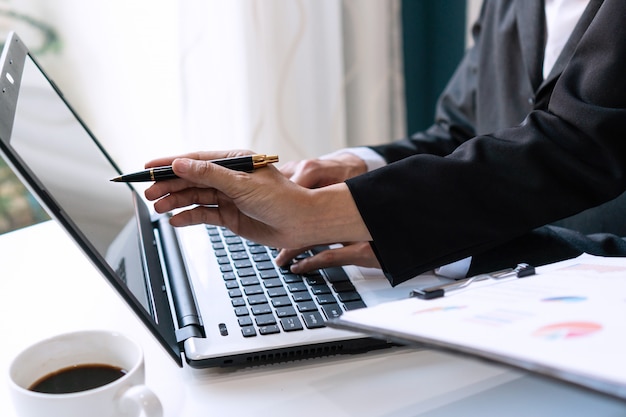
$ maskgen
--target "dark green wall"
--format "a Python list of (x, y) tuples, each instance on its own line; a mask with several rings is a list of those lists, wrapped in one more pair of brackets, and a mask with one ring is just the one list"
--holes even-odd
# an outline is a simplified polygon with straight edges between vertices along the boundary
[(466, 0), (402, 0), (402, 12), (405, 88), (407, 123), (407, 131), (411, 133), (425, 128), (432, 124), (436, 100), (459, 62), (465, 49), (466, 13)]

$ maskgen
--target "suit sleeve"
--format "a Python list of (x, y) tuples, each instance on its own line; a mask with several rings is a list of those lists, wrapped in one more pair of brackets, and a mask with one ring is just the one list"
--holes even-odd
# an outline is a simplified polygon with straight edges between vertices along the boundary
[(614, 198), (626, 189), (626, 40), (626, 3), (622, 0), (605, 0), (580, 42), (569, 63), (555, 85), (547, 109), (532, 111), (520, 125), (467, 140), (447, 156), (431, 155), (414, 155), (346, 182), (373, 239), (372, 245), (381, 264), (394, 284), (436, 267), (488, 249), (540, 226), (576, 213)]

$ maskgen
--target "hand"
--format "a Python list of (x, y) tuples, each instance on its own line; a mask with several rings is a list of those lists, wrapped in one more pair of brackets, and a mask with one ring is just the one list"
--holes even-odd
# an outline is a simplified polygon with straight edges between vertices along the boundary
[[(318, 269), (329, 267), (349, 265), (355, 265), (364, 267), (381, 268), (381, 267), (369, 243), (367, 242), (346, 243), (342, 247), (325, 250), (310, 257), (305, 258), (293, 263), (290, 268), (291, 272), (297, 274), (301, 274)], [(298, 255), (307, 249), (300, 249), (290, 250), (282, 249), (276, 259), (277, 265), (284, 265), (288, 264)]]
[(307, 188), (317, 188), (345, 181), (347, 179), (367, 172), (367, 167), (364, 161), (357, 156), (349, 152), (345, 152), (328, 159), (310, 159), (306, 160), (289, 162), (280, 168), (283, 174), (297, 184)]
[(161, 158), (147, 163), (146, 167), (171, 164), (178, 179), (156, 182), (145, 191), (146, 199), (155, 201), (154, 208), (159, 213), (185, 208), (170, 218), (171, 225), (180, 226), (204, 223), (227, 227), (235, 233), (263, 244), (284, 248), (306, 247), (328, 242), (347, 241), (366, 241), (371, 239), (347, 187), (344, 183), (313, 190), (302, 187), (290, 181), (273, 166), (264, 167), (251, 173), (234, 171), (209, 162), (213, 159), (251, 154), (247, 151), (197, 152), (178, 157)]

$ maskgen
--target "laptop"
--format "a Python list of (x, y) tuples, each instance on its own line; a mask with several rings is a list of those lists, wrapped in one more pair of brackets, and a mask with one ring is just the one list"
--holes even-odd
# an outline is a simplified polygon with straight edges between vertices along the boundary
[(274, 263), (275, 250), (241, 238), (226, 229), (204, 225), (176, 228), (170, 226), (167, 215), (158, 215), (132, 185), (111, 182), (121, 171), (15, 33), (10, 33), (0, 58), (0, 149), (4, 158), (49, 213), (66, 231), (176, 362), (198, 368), (209, 367), (245, 366), (330, 355), (361, 352), (391, 346), (388, 342), (352, 332), (327, 327), (324, 322), (349, 310), (407, 297), (414, 282), (392, 288), (382, 273), (352, 267), (327, 269), (301, 276), (292, 274)]

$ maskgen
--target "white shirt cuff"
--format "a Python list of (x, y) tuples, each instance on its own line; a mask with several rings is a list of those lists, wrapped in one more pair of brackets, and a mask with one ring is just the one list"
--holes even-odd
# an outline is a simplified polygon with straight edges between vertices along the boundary
[(445, 265), (435, 269), (435, 274), (448, 278), (453, 279), (460, 279), (466, 277), (470, 267), (471, 263), (472, 257), (467, 257), (467, 258)]
[(334, 152), (322, 156), (318, 159), (330, 159), (337, 155), (344, 153), (350, 153), (362, 159), (365, 163), (367, 167), (368, 171), (371, 171), (384, 166), (387, 164), (383, 157), (379, 154), (370, 148), (366, 147), (352, 147), (338, 150)]

